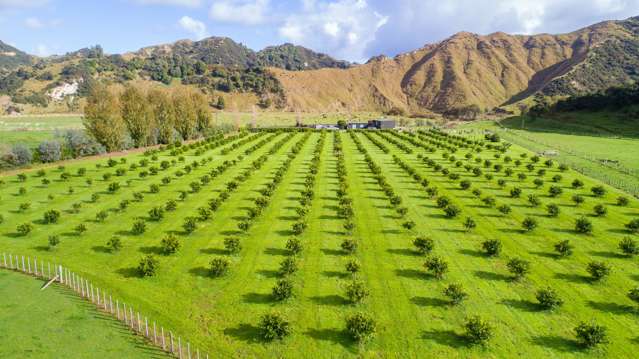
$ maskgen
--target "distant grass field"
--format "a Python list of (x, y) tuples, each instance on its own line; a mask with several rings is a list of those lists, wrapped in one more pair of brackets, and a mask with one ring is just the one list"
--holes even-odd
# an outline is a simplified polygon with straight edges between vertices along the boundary
[(548, 150), (558, 150), (558, 159), (567, 163), (589, 175), (608, 182), (635, 195), (639, 195), (639, 135), (639, 119), (627, 118), (615, 113), (572, 113), (554, 118), (542, 118), (536, 119), (516, 117), (499, 122), (501, 127), (492, 122), (480, 122), (463, 125), (460, 129), (486, 129), (499, 132), (504, 139), (525, 147), (532, 151), (541, 152)]
[(54, 139), (58, 133), (71, 129), (83, 129), (81, 116), (77, 115), (46, 115), (30, 116), (26, 115), (24, 116), (0, 116), (0, 146), (10, 147), (15, 144), (20, 143), (24, 144), (30, 147), (34, 147), (44, 140)]
[[(270, 198), (270, 203), (246, 232), (238, 230), (238, 223), (247, 220), (247, 211), (304, 135), (298, 132), (279, 145), (287, 133), (261, 134), (232, 149), (230, 144), (199, 152), (195, 148), (174, 156), (165, 150), (154, 160), (139, 154), (125, 157), (128, 163), (107, 167), (106, 159), (73, 163), (62, 169), (48, 169), (45, 175), (51, 182), (45, 186), (33, 172), (21, 183), (16, 176), (4, 177), (0, 206), (4, 221), (0, 226), (0, 252), (34, 256), (62, 264), (139, 309), (213, 357), (417, 357), (426, 355), (434, 357), (633, 357), (639, 348), (639, 328), (634, 305), (625, 295), (639, 280), (635, 260), (620, 254), (617, 242), (630, 234), (623, 226), (639, 215), (639, 204), (633, 199), (627, 208), (614, 205), (621, 192), (606, 186), (608, 193), (600, 199), (591, 195), (590, 187), (601, 183), (573, 171), (561, 172), (554, 166), (541, 175), (525, 169), (529, 156), (521, 166), (495, 158), (496, 150), (484, 148), (473, 155), (505, 166), (501, 169), (479, 167), (493, 178), (477, 177), (443, 157), (443, 147), (431, 153), (390, 132), (378, 133), (326, 133), (305, 232), (298, 236), (305, 247), (298, 260), (300, 270), (292, 276), (295, 296), (284, 303), (273, 300), (271, 289), (280, 277), (279, 264), (289, 253), (285, 245), (298, 218), (299, 201), (320, 134), (313, 131), (301, 147)], [(351, 236), (345, 232), (339, 210), (337, 160), (332, 148), (338, 138), (342, 140), (348, 193), (353, 202), (355, 228)], [(358, 310), (369, 313), (378, 323), (377, 335), (369, 342), (357, 345), (344, 331), (344, 316)], [(257, 325), (261, 315), (276, 309), (291, 321), (293, 334), (281, 342), (262, 342)], [(592, 320), (607, 327), (610, 344), (590, 352), (577, 345), (573, 329), (579, 322)], [(424, 271), (425, 258), (415, 251), (412, 242), (419, 233), (435, 240), (434, 254), (448, 261), (449, 271), (440, 281)], [(463, 210), (458, 218), (448, 219), (421, 185), (392, 159), (394, 154)], [(467, 316), (479, 314), (493, 325), (495, 337), (486, 347), (466, 345), (462, 327)], [(354, 257), (361, 263), (360, 277), (371, 294), (360, 304), (350, 304), (344, 294), (351, 277), (344, 265)], [(383, 192), (357, 146), (359, 141), (408, 210), (405, 219), (400, 217)], [(198, 220), (195, 232), (186, 235), (182, 226), (186, 217), (195, 216), (222, 192), (230, 194), (209, 219)], [(540, 310), (535, 298), (535, 290), (551, 285), (566, 303), (554, 312)], [(513, 212), (504, 215), (460, 187), (460, 181), (465, 179), (499, 204), (509, 204)], [(460, 306), (451, 306), (441, 291), (450, 283), (461, 283), (470, 296)], [(514, 282), (505, 264), (515, 256), (530, 262), (531, 272), (524, 280)], [(611, 264), (612, 274), (601, 282), (591, 281), (585, 267), (593, 259)], [(142, 256), (156, 254), (161, 265), (155, 277), (142, 278), (136, 268)], [(208, 264), (214, 257), (228, 257), (232, 265), (227, 277), (211, 278)], [(200, 186), (201, 190), (193, 194), (190, 186), (226, 160), (238, 162)], [(177, 209), (158, 221), (149, 220), (148, 211), (170, 200), (177, 200)], [(504, 252), (497, 258), (486, 257), (480, 248), (483, 240), (500, 239)], [(161, 241), (168, 233), (177, 236), (182, 247), (175, 255), (163, 256)], [(575, 247), (573, 257), (558, 260), (552, 246), (560, 240), (570, 240)], [(574, 233), (575, 219), (583, 215), (595, 225), (592, 236)], [(229, 256), (224, 248), (224, 239), (237, 235), (243, 247), (239, 255)], [(355, 255), (347, 255), (339, 246), (345, 238), (354, 238), (360, 245)], [(455, 181), (419, 158), (419, 153), (461, 177)], [(552, 177), (560, 173), (562, 194), (554, 199), (548, 195)], [(540, 225), (533, 233), (524, 233), (520, 227), (525, 216), (535, 218)], [(122, 238), (123, 249), (111, 254), (105, 244), (113, 234)], [(57, 224), (43, 224), (44, 211), (58, 209), (62, 216)], [(164, 160), (177, 160), (175, 164), (153, 176), (147, 172)], [(474, 159), (464, 158), (469, 149), (461, 149), (454, 154), (461, 163), (476, 166)], [(593, 217), (593, 207), (601, 202), (609, 209), (606, 217)], [(31, 223), (35, 229), (25, 237), (16, 233), (18, 224)], [(146, 233), (137, 235), (131, 231), (134, 222), (140, 219), (146, 223)], [(555, 203), (562, 212), (555, 218), (548, 217), (545, 205)], [(462, 222), (469, 216), (475, 219), (478, 228), (466, 233)], [(516, 159), (528, 151), (515, 144), (506, 155)], [(534, 208), (525, 200), (529, 194), (537, 194), (543, 205)], [(62, 242), (50, 252), (47, 237), (58, 234)], [(515, 185), (523, 190), (522, 198), (511, 198), (509, 192)], [(585, 203), (576, 207), (570, 199), (573, 194), (583, 195)], [(114, 195), (105, 190), (114, 181), (122, 186)], [(259, 169), (250, 164), (264, 154), (268, 157)], [(578, 177), (586, 186), (575, 190), (569, 185)], [(87, 225), (87, 232), (78, 236), (74, 229), (80, 224)], [(129, 168), (143, 159), (151, 160), (145, 167)], [(122, 199), (132, 200), (125, 210), (118, 209)], [(227, 191), (227, 183), (235, 180), (238, 189)], [(539, 177), (546, 182), (538, 189), (532, 182)], [(410, 231), (402, 226), (407, 220), (416, 222)], [(248, 169), (251, 174), (244, 181), (236, 178)], [(193, 167), (193, 163), (210, 157), (212, 161)], [(107, 211), (105, 220), (95, 219), (99, 211)], [(116, 168), (128, 169), (121, 177), (114, 174)], [(60, 179), (62, 171), (71, 174), (67, 182)], [(81, 204), (78, 214), (71, 210), (73, 203)], [(20, 203), (30, 202), (29, 209), (19, 210)], [(158, 193), (151, 191), (150, 184), (160, 184)], [(418, 143), (437, 139), (427, 134)], [(266, 138), (268, 143), (245, 153)], [(84, 176), (75, 175), (80, 167), (87, 169)], [(504, 174), (505, 168), (516, 172), (511, 178)], [(170, 177), (170, 184), (161, 184), (161, 177)], [(388, 153), (381, 151), (376, 142), (388, 147)], [(517, 179), (517, 173), (526, 173), (527, 179)], [(134, 192), (142, 195), (142, 200), (134, 200)]]
[(54, 285), (41, 292), (42, 281), (18, 273), (2, 270), (0, 276), (0, 358), (85, 358), (89, 357), (102, 358), (159, 358), (168, 357), (159, 350), (144, 343), (142, 339), (131, 332), (119, 322), (106, 315), (97, 312), (91, 304), (82, 300), (64, 288)]

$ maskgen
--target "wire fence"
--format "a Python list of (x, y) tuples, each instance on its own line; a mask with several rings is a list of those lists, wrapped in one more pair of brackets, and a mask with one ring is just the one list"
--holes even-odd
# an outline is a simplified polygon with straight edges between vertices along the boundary
[(95, 305), (96, 309), (115, 318), (129, 328), (136, 334), (142, 336), (150, 343), (159, 348), (166, 353), (180, 359), (194, 359), (209, 358), (208, 354), (201, 355), (199, 349), (192, 349), (189, 341), (184, 344), (182, 338), (174, 335), (172, 331), (167, 330), (139, 312), (134, 310), (132, 306), (115, 298), (89, 281), (59, 264), (47, 262), (34, 258), (3, 253), (0, 262), (0, 268), (15, 271), (47, 281), (43, 289), (54, 283), (64, 286), (70, 289), (83, 299)]

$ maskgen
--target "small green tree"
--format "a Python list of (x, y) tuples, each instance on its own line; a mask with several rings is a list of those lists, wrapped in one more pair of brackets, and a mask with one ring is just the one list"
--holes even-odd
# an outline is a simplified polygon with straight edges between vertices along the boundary
[(180, 246), (180, 241), (173, 234), (169, 234), (163, 238), (161, 242), (162, 252), (165, 255), (170, 255), (175, 253), (179, 250)]
[(376, 323), (372, 317), (367, 314), (363, 312), (356, 312), (346, 317), (346, 330), (349, 335), (355, 340), (359, 342), (363, 342), (370, 339), (375, 335), (376, 329)]
[(241, 250), (242, 249), (240, 239), (236, 237), (229, 237), (224, 239), (224, 244), (225, 248), (229, 254), (238, 254)]
[(573, 195), (572, 198), (572, 200), (575, 204), (575, 206), (579, 206), (581, 204), (585, 202), (585, 198), (583, 196), (579, 195)]
[(295, 237), (288, 239), (288, 240), (286, 244), (286, 249), (289, 250), (291, 254), (296, 255), (302, 252), (303, 250), (303, 245), (300, 239)]
[(60, 242), (60, 237), (57, 235), (50, 235), (48, 238), (49, 251), (50, 250), (54, 250)]
[(345, 239), (341, 244), (341, 248), (346, 252), (351, 254), (356, 252), (358, 245), (356, 241), (352, 239)]
[(639, 231), (639, 219), (634, 219), (629, 222), (630, 223), (625, 224), (625, 227), (632, 233), (638, 233)]
[(284, 259), (280, 264), (280, 268), (279, 273), (284, 276), (290, 275), (296, 272), (299, 268), (296, 260), (295, 257), (290, 256), (285, 258)]
[(476, 345), (479, 344), (483, 345), (487, 343), (493, 336), (493, 329), (492, 325), (480, 317), (478, 316), (473, 316), (468, 319), (464, 325), (465, 332), (465, 336), (470, 344)]
[(554, 289), (550, 287), (539, 289), (536, 293), (536, 298), (542, 308), (549, 310), (554, 309), (562, 305), (563, 301), (558, 294)]
[(573, 254), (573, 247), (569, 240), (564, 240), (555, 244), (554, 247), (555, 251), (558, 253), (559, 257), (567, 257)]
[(469, 232), (476, 228), (477, 226), (477, 224), (473, 218), (469, 217), (468, 216), (465, 220), (463, 225), (467, 232)]
[(550, 217), (557, 217), (560, 213), (560, 207), (556, 204), (552, 203), (554, 204), (549, 204), (546, 206), (547, 212)]
[(131, 233), (135, 235), (139, 235), (143, 234), (146, 230), (146, 223), (142, 220), (139, 220), (135, 221), (132, 228)]
[(120, 237), (118, 236), (111, 236), (106, 245), (110, 252), (115, 252), (119, 251), (122, 247), (122, 242)]
[(512, 210), (510, 206), (505, 204), (498, 207), (497, 208), (499, 212), (505, 215), (510, 214)]
[(635, 287), (630, 290), (629, 291), (627, 295), (629, 299), (633, 301), (634, 302), (639, 304), (639, 287)]
[(182, 227), (187, 235), (193, 233), (197, 228), (197, 219), (194, 217), (186, 217), (182, 226)]
[(584, 346), (588, 348), (594, 347), (601, 344), (605, 344), (608, 342), (607, 337), (607, 331), (606, 327), (599, 325), (594, 322), (589, 323), (581, 322), (575, 329), (576, 336), (579, 342)]
[(594, 215), (598, 217), (602, 217), (606, 216), (607, 212), (607, 208), (603, 205), (602, 204), (598, 204), (593, 207), (593, 209)]
[(482, 245), (483, 250), (485, 251), (487, 255), (491, 257), (495, 257), (499, 255), (501, 251), (502, 247), (501, 241), (495, 239), (493, 240), (488, 240), (483, 242)]
[(224, 275), (228, 272), (230, 265), (230, 261), (225, 258), (221, 257), (217, 257), (217, 258), (212, 259), (210, 263), (210, 271), (212, 276), (215, 277), (220, 277)]
[(513, 275), (515, 280), (520, 280), (528, 274), (530, 270), (530, 264), (529, 262), (519, 258), (513, 258), (507, 262), (507, 266), (509, 270)]
[(32, 224), (27, 222), (28, 223), (24, 223), (17, 226), (17, 233), (22, 236), (26, 236), (27, 235), (33, 230), (33, 226)]
[(138, 266), (138, 270), (143, 277), (147, 277), (154, 276), (159, 268), (159, 263), (157, 259), (152, 255), (147, 255), (141, 259)]
[(261, 332), (262, 338), (267, 341), (280, 340), (284, 338), (290, 334), (290, 324), (281, 314), (274, 312), (263, 315), (261, 318), (258, 326)]
[(538, 224), (537, 220), (531, 217), (526, 217), (522, 222), (522, 226), (525, 232), (531, 232), (537, 228)]
[(590, 275), (594, 281), (598, 281), (606, 277), (610, 274), (612, 269), (607, 263), (600, 261), (591, 261), (587, 266), (587, 270)]
[(452, 283), (444, 288), (443, 294), (451, 300), (451, 305), (457, 305), (467, 298), (468, 294), (464, 290), (462, 284), (458, 283)]
[(426, 255), (426, 254), (430, 254), (431, 252), (434, 248), (434, 241), (431, 239), (426, 237), (418, 236), (420, 237), (416, 237), (413, 241), (413, 244), (417, 249), (419, 253)]
[(74, 229), (77, 235), (80, 236), (86, 232), (88, 230), (86, 225), (83, 223), (79, 223)]
[(639, 254), (639, 246), (636, 241), (628, 237), (624, 237), (619, 243), (619, 249), (627, 256), (631, 257), (635, 255)]
[(430, 272), (438, 279), (442, 279), (444, 275), (448, 270), (448, 264), (445, 260), (440, 257), (434, 256), (428, 258), (424, 264), (424, 267)]
[(604, 186), (593, 186), (591, 189), (591, 191), (595, 197), (603, 197), (606, 193), (607, 192)]
[(283, 301), (293, 296), (293, 286), (292, 282), (288, 279), (282, 279), (277, 281), (276, 285), (272, 288), (272, 294), (275, 300), (279, 301)]
[(369, 291), (367, 290), (365, 285), (363, 281), (358, 280), (354, 280), (346, 285), (346, 296), (351, 303), (358, 303), (365, 299), (369, 295)]
[(361, 266), (359, 262), (355, 259), (351, 259), (346, 263), (345, 268), (349, 273), (354, 274), (360, 271)]
[(49, 210), (45, 212), (43, 216), (43, 220), (45, 224), (54, 224), (58, 222), (61, 215), (59, 211), (55, 210)]
[(575, 230), (577, 233), (584, 234), (588, 234), (592, 233), (593, 229), (593, 226), (591, 221), (585, 217), (581, 217), (576, 220), (575, 225)]

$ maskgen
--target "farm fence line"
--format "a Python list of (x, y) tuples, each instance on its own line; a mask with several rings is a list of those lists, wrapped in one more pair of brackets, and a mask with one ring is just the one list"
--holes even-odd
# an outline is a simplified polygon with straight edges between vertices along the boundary
[(70, 289), (81, 298), (95, 305), (98, 311), (108, 314), (121, 322), (136, 334), (141, 336), (164, 352), (180, 359), (196, 359), (209, 358), (208, 354), (201, 355), (199, 349), (192, 350), (189, 341), (184, 346), (182, 338), (165, 329), (139, 312), (134, 310), (132, 306), (120, 301), (98, 287), (94, 287), (92, 283), (59, 264), (47, 262), (35, 258), (3, 253), (0, 262), (0, 268), (14, 271), (48, 281), (44, 288), (52, 283), (57, 283)]

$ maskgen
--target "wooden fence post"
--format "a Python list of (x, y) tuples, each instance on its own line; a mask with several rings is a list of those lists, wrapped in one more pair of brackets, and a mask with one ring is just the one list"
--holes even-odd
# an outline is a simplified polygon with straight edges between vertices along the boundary
[(171, 353), (174, 353), (174, 340), (172, 332), (170, 330), (170, 345)]
[(162, 344), (162, 348), (165, 352), (166, 350), (166, 344), (164, 330), (162, 326), (161, 328)]
[(35, 276), (38, 276), (38, 271), (37, 258), (34, 258), (34, 272)]
[(149, 318), (145, 317), (145, 326), (146, 338), (149, 338), (149, 334), (148, 319)]
[(116, 317), (119, 321), (120, 319), (120, 314), (119, 305), (119, 301), (120, 300), (116, 299)]
[(10, 269), (13, 269), (13, 259), (11, 254), (9, 254)]
[(49, 279), (53, 278), (51, 276), (51, 266), (49, 262), (47, 262), (48, 272), (48, 279)]
[(190, 343), (188, 341), (187, 344), (187, 353), (188, 359), (191, 359), (190, 347)]
[(126, 303), (123, 303), (124, 320), (126, 326), (127, 324), (128, 326), (127, 316)]
[(182, 352), (181, 341), (181, 337), (178, 337), (178, 358), (181, 359), (182, 357)]
[(30, 257), (27, 257), (28, 272), (26, 272), (30, 274), (32, 273), (31, 268), (31, 264)]
[(100, 306), (100, 292), (99, 287), (96, 287), (97, 307), (99, 308)]
[(7, 264), (6, 255), (7, 254), (3, 253), (3, 257), (4, 267), (7, 268)]
[(154, 344), (157, 344), (157, 339), (156, 324), (157, 323), (153, 322), (153, 340)]
[(22, 256), (22, 272), (26, 272), (26, 270), (24, 256)]
[(133, 330), (135, 328), (135, 324), (134, 323), (135, 319), (133, 311), (131, 306), (129, 306), (130, 321), (130, 325)]

